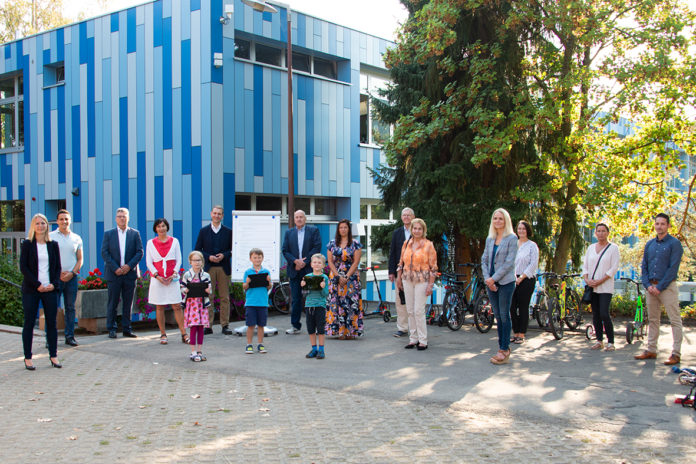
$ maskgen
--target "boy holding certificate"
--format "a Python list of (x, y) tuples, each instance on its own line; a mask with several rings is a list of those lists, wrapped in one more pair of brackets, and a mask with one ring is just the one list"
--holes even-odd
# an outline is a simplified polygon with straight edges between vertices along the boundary
[(257, 327), (258, 341), (257, 349), (259, 353), (266, 353), (267, 351), (263, 344), (264, 328), (267, 322), (268, 304), (268, 291), (272, 285), (270, 277), (270, 272), (262, 266), (264, 255), (262, 250), (258, 248), (252, 248), (249, 253), (250, 259), (253, 266), (245, 271), (243, 278), (243, 288), (246, 293), (245, 310), (246, 315), (245, 320), (247, 328), (246, 336), (247, 340), (247, 345), (244, 353), (251, 354), (255, 353), (252, 344), (254, 327)]
[(325, 265), (325, 258), (322, 254), (318, 253), (312, 256), (310, 264), (313, 272), (303, 277), (301, 284), (302, 288), (309, 291), (306, 297), (305, 305), (306, 315), (306, 323), (312, 348), (305, 358), (311, 358), (324, 359), (325, 356), (324, 347), (326, 316), (326, 299), (328, 295), (328, 288), (329, 284), (328, 277), (322, 272)]

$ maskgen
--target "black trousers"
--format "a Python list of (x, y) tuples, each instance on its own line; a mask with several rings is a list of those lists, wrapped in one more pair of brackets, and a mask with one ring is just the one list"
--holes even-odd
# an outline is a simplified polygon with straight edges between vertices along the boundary
[(107, 312), (107, 329), (110, 331), (117, 331), (117, 312), (119, 301), (122, 301), (122, 319), (123, 333), (131, 332), (131, 309), (135, 291), (136, 279), (123, 276), (118, 276), (113, 280), (107, 282), (108, 295)]
[(535, 288), (536, 278), (525, 278), (515, 289), (512, 297), (511, 310), (510, 308), (512, 327), (512, 332), (515, 334), (519, 333), (526, 334), (529, 320), (529, 311), (530, 301)]
[(58, 297), (56, 290), (44, 293), (35, 291), (22, 294), (22, 299), (24, 314), (24, 322), (22, 334), (24, 356), (27, 360), (32, 358), (32, 350), (33, 332), (38, 311), (39, 301), (43, 304), (46, 332), (46, 336), (49, 347), (49, 353), (50, 357), (57, 357), (57, 329), (56, 322)]
[(593, 323), (597, 340), (602, 342), (603, 338), (603, 330), (606, 334), (608, 343), (614, 344), (614, 330), (612, 321), (609, 313), (610, 303), (613, 295), (610, 293), (598, 293), (592, 292), (591, 306), (593, 319)]

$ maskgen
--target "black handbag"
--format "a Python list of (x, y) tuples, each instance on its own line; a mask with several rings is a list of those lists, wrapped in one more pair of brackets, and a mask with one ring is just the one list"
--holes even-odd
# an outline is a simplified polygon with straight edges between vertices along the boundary
[[(584, 292), (582, 297), (581, 302), (585, 304), (591, 304), (591, 301), (593, 292), (593, 288), (589, 285), (585, 285)], [(608, 244), (603, 251), (600, 256), (597, 262), (595, 269), (593, 273), (592, 277), (593, 281), (599, 264), (603, 256), (607, 250), (612, 244)]]

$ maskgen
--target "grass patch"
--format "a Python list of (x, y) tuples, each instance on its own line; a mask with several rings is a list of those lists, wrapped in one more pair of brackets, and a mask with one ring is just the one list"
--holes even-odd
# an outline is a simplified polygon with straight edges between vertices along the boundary
[(98, 443), (101, 445), (106, 446), (104, 445), (109, 445), (109, 441), (107, 440), (102, 440)]

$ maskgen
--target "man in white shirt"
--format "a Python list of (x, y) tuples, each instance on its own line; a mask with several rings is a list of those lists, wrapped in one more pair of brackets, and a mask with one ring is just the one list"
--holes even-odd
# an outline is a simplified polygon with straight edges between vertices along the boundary
[(67, 210), (62, 209), (57, 212), (58, 229), (50, 233), (51, 239), (58, 243), (60, 252), (61, 264), (60, 285), (58, 289), (58, 302), (63, 295), (65, 318), (65, 345), (79, 346), (74, 337), (75, 307), (74, 305), (78, 288), (78, 277), (83, 261), (83, 243), (81, 237), (70, 230), (71, 216)]

